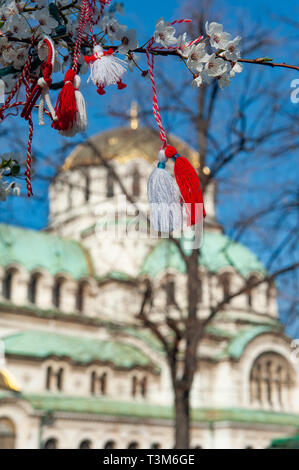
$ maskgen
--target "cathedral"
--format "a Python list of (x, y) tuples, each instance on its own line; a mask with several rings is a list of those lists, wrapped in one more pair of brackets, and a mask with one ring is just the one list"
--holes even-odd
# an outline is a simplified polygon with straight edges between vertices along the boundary
[[(77, 146), (66, 159), (52, 183), (49, 192), (50, 211), (48, 227), (43, 231), (34, 231), (0, 223), (0, 448), (31, 449), (45, 448), (50, 449), (169, 449), (174, 447), (173, 416), (173, 393), (164, 351), (156, 337), (137, 320), (143, 295), (136, 286), (136, 280), (150, 278), (154, 291), (154, 308), (170, 311), (176, 302), (183, 312), (186, 308), (185, 286), (186, 282), (185, 266), (179, 250), (169, 239), (145, 234), (136, 230), (134, 202), (145, 211), (148, 207), (146, 189), (148, 176), (157, 163), (157, 151), (160, 147), (159, 135), (149, 128), (139, 127), (136, 119), (132, 119), (131, 126), (114, 129), (95, 135), (88, 143)], [(191, 393), (192, 415), (191, 448), (228, 449), (267, 448), (273, 439), (293, 436), (299, 427), (299, 369), (290, 359), (290, 340), (278, 318), (275, 286), (264, 283), (231, 300), (207, 328), (198, 349), (198, 366)], [(205, 203), (207, 214), (204, 224), (198, 269), (200, 275), (199, 316), (205, 317), (211, 307), (227, 293), (241, 287), (246, 279), (261, 279), (266, 274), (264, 266), (246, 246), (228, 239), (216, 218), (215, 207), (215, 182), (207, 188)], [(170, 142), (196, 166), (199, 155), (176, 136), (171, 136)], [(119, 175), (123, 189), (115, 179), (114, 171)], [(131, 197), (128, 203), (124, 191)]]

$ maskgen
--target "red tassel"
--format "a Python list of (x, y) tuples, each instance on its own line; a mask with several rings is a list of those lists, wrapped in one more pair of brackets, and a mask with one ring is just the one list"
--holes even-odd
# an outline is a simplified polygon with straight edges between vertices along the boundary
[[(199, 219), (199, 207), (202, 207), (202, 213), (204, 218), (206, 216), (200, 183), (198, 176), (194, 168), (186, 158), (179, 155), (174, 147), (168, 145), (165, 150), (166, 157), (175, 159), (174, 172), (177, 184), (178, 184), (183, 201), (186, 205), (186, 209), (188, 217), (188, 221), (187, 222), (189, 226), (198, 223)], [(202, 206), (198, 206), (197, 203), (202, 204)]]
[(52, 122), (52, 127), (58, 130), (66, 131), (70, 129), (73, 125), (75, 121), (76, 117), (77, 109), (75, 92), (74, 83), (74, 79), (76, 74), (74, 70), (70, 69), (66, 72), (64, 80), (64, 85), (58, 97), (55, 109), (57, 120)]

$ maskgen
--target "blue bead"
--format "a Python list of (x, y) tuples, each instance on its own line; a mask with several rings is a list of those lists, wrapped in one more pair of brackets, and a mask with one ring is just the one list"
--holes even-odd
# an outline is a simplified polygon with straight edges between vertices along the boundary
[(159, 168), (165, 169), (165, 163), (163, 162), (159, 162), (157, 166)]

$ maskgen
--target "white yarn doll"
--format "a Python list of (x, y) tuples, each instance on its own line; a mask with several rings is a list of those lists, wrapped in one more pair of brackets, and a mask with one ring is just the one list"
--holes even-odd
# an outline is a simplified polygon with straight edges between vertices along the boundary
[(97, 87), (97, 94), (102, 95), (106, 94), (105, 86), (116, 84), (119, 90), (124, 88), (128, 85), (122, 82), (122, 77), (126, 71), (126, 62), (114, 56), (114, 50), (111, 48), (104, 52), (102, 45), (96, 45), (94, 47), (92, 56), (84, 56), (84, 61), (90, 65), (90, 74), (88, 82), (91, 80)]

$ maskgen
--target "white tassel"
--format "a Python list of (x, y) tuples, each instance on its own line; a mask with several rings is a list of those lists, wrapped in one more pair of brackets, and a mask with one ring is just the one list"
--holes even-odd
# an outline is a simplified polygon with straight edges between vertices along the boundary
[(147, 188), (148, 198), (150, 205), (150, 217), (151, 227), (153, 230), (165, 233), (170, 233), (174, 230), (182, 227), (182, 209), (179, 198), (179, 193), (175, 185), (175, 181), (165, 169), (165, 162), (167, 161), (164, 150), (159, 152), (158, 158), (159, 160), (158, 167), (154, 169), (149, 178)]
[(49, 95), (49, 88), (45, 80), (41, 77), (38, 81), (38, 86), (42, 89), (41, 94), (41, 98), (40, 98), (38, 114), (39, 120), (39, 125), (43, 125), (45, 124), (44, 119), (44, 111), (45, 101), (47, 105), (50, 113), (53, 120), (57, 120), (57, 117)]
[[(38, 85), (41, 89), (41, 96), (39, 104), (38, 116), (39, 120), (39, 125), (45, 125), (44, 118), (44, 108), (46, 103), (50, 113), (53, 120), (58, 120), (53, 106), (50, 97), (48, 84), (42, 76), (38, 81)], [(52, 68), (54, 67), (55, 57), (55, 49), (53, 41), (46, 35), (38, 44), (38, 54), (41, 61), (46, 60), (48, 56), (48, 60), (52, 63)]]
[(79, 75), (76, 75), (74, 79), (74, 83), (76, 103), (77, 109), (76, 117), (75, 121), (73, 125), (69, 130), (65, 131), (60, 131), (61, 135), (69, 137), (73, 137), (76, 133), (85, 131), (88, 125), (85, 101), (83, 96), (79, 89), (81, 83), (81, 79)]
[(104, 94), (104, 87), (110, 85), (117, 84), (120, 89), (124, 88), (126, 86), (122, 82), (122, 78), (125, 72), (127, 71), (126, 66), (126, 62), (120, 59), (113, 54), (104, 53), (102, 46), (96, 45), (93, 50), (93, 56), (89, 59), (90, 71), (90, 75), (88, 79), (88, 83), (91, 80), (99, 89), (99, 94)]

